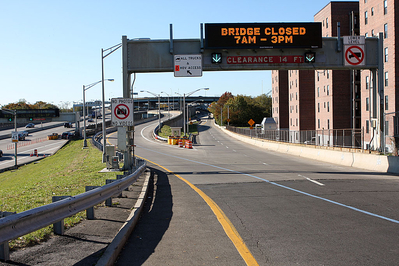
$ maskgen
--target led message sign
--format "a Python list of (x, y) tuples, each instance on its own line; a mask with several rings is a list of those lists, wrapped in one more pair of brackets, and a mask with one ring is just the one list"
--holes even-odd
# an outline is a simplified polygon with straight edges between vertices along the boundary
[(285, 48), (322, 48), (322, 28), (321, 23), (316, 22), (314, 23), (234, 23), (212, 24), (205, 24), (205, 49), (262, 49)]

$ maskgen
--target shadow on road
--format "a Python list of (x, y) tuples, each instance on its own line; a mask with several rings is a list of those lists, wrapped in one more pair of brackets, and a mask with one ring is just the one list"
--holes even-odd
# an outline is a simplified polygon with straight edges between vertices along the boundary
[(128, 240), (115, 265), (142, 265), (155, 251), (155, 249), (161, 240), (169, 226), (173, 213), (172, 209), (173, 205), (171, 189), (168, 174), (157, 169), (147, 166), (154, 174), (154, 179), (149, 185), (149, 189), (148, 194), (140, 220), (132, 234)]

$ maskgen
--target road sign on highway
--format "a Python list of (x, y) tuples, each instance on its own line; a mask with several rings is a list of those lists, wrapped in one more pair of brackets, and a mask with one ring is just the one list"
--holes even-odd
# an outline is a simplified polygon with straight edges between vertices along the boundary
[(14, 131), (12, 133), (12, 142), (18, 142), (19, 138), (18, 137), (18, 132)]
[(131, 98), (113, 98), (111, 101), (111, 107), (112, 111), (111, 118), (111, 122), (112, 126), (133, 126), (133, 99)]
[(364, 57), (365, 59), (364, 45), (344, 45), (345, 54), (344, 52), (345, 58), (345, 66), (357, 66), (361, 65), (361, 66), (365, 65), (365, 62)]
[(202, 75), (202, 55), (200, 54), (192, 54), (190, 55), (175, 55), (174, 58), (174, 76), (177, 77), (201, 77)]

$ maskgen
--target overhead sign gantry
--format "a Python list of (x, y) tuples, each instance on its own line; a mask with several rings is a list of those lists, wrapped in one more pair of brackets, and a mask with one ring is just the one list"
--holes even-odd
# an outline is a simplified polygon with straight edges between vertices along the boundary
[[(344, 42), (342, 37), (322, 37), (321, 24), (316, 22), (307, 23), (215, 23), (205, 24), (205, 39), (203, 26), (201, 23), (200, 39), (173, 39), (172, 25), (170, 25), (170, 40), (130, 39), (122, 35), (123, 63), (123, 97), (128, 98), (130, 94), (130, 74), (135, 73), (166, 72), (174, 72), (176, 77), (187, 77), (202, 76), (202, 71), (277, 70), (308, 70), (327, 69), (334, 70), (367, 69), (371, 70), (375, 78), (378, 69), (378, 87), (375, 79), (373, 79), (373, 102), (376, 106), (383, 97), (383, 61), (383, 39), (381, 33), (379, 38), (375, 37), (364, 38), (359, 42), (351, 37), (345, 39), (352, 43)], [(185, 67), (181, 63), (183, 58), (187, 58), (193, 56), (199, 60), (186, 61)], [(372, 113), (372, 118), (378, 119), (383, 111), (377, 111)], [(383, 126), (380, 120), (377, 131), (381, 133)], [(195, 74), (190, 70), (195, 70)]]

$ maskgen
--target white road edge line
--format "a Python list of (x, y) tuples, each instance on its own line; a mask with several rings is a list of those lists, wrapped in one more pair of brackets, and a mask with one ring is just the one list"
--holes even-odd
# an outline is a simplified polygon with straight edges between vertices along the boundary
[(322, 183), (307, 177), (302, 175), (298, 174), (299, 177), (302, 177), (309, 181), (321, 186), (325, 186), (326, 185)]
[(230, 169), (209, 164), (197, 161), (192, 160), (185, 158), (163, 153), (140, 146), (139, 147), (153, 152), (182, 160), (184, 160), (202, 165), (204, 165), (231, 172), (234, 173), (240, 174), (254, 178), (279, 187), (285, 189), (301, 194), (307, 196), (327, 202), (358, 212), (374, 217), (398, 224), (399, 224), (399, 220), (397, 220), (380, 215), (373, 213), (354, 207), (331, 200), (302, 191), (271, 181), (249, 174)]

